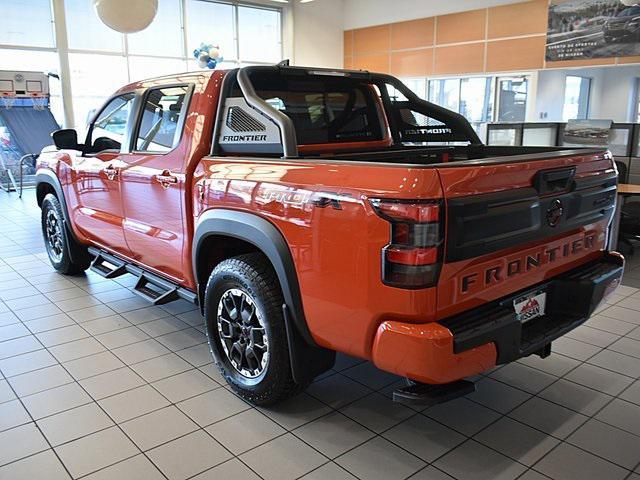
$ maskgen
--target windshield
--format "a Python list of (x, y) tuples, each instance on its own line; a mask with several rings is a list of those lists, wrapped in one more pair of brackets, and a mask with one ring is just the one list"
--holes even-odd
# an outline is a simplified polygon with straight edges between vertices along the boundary
[(626, 17), (640, 15), (640, 6), (632, 6), (634, 7), (630, 7), (623, 10), (617, 14), (617, 17)]

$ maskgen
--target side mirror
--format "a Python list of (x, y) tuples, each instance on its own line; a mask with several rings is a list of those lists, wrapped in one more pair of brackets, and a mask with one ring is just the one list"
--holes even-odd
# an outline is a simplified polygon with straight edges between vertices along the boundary
[(73, 129), (63, 129), (55, 131), (51, 134), (54, 144), (58, 149), (69, 149), (78, 150), (79, 146), (77, 136), (77, 132)]

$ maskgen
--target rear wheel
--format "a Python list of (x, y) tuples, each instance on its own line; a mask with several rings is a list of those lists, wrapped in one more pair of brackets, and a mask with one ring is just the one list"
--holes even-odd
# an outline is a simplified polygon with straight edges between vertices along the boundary
[(90, 264), (90, 257), (86, 247), (77, 243), (74, 239), (70, 237), (64, 222), (62, 208), (58, 199), (52, 194), (47, 194), (42, 202), (41, 221), (43, 236), (47, 253), (52, 266), (61, 273), (70, 275), (80, 273), (86, 270)]
[(299, 385), (293, 380), (282, 308), (283, 299), (278, 280), (270, 263), (262, 254), (255, 253), (238, 256), (224, 261), (217, 265), (210, 276), (205, 293), (205, 314), (209, 344), (216, 363), (221, 373), (233, 389), (243, 398), (256, 405), (272, 404), (297, 394), (304, 386)]

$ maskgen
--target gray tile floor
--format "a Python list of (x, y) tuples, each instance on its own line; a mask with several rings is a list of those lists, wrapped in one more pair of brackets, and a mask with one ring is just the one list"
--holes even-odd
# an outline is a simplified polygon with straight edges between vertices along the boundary
[(153, 308), (130, 292), (133, 279), (105, 280), (97, 276), (63, 277), (52, 271), (43, 252), (33, 192), (27, 192), (23, 200), (0, 191), (0, 479), (196, 479), (397, 479), (575, 479), (640, 480), (640, 260), (631, 260), (625, 283), (589, 322), (553, 345), (554, 354), (545, 361), (532, 356), (478, 378), (478, 391), (468, 397), (422, 411), (391, 403), (390, 394), (400, 380), (360, 361), (341, 355), (334, 369), (315, 382), (306, 393), (274, 409), (252, 408), (229, 391), (211, 364), (199, 313), (186, 302)]

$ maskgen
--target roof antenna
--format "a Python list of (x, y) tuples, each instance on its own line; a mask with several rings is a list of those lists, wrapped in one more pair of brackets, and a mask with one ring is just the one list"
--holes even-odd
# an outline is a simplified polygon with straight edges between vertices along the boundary
[(282, 68), (283, 67), (289, 67), (290, 65), (290, 61), (289, 59), (285, 59), (278, 63), (277, 66)]

